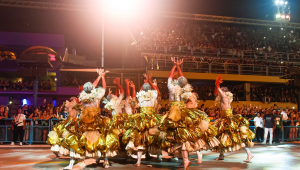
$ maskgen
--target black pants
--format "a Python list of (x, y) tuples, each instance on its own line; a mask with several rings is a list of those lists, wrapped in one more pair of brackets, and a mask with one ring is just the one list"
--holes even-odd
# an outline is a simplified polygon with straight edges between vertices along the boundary
[[(261, 141), (264, 139), (264, 129), (259, 127), (257, 127), (256, 132), (256, 137), (257, 141)], [(260, 140), (259, 139), (260, 137)]]
[(275, 141), (275, 142), (279, 143), (279, 140), (281, 136), (280, 137), (281, 128), (276, 128), (275, 131), (275, 139), (274, 137)]
[(13, 143), (14, 142), (16, 142), (18, 138), (19, 135), (20, 138), (20, 142), (23, 142), (24, 131), (23, 126), (14, 126)]

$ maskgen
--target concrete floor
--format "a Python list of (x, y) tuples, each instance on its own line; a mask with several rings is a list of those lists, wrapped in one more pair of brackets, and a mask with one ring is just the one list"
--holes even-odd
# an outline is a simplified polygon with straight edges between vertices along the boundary
[[(203, 163), (198, 166), (195, 153), (190, 155), (190, 159), (192, 163), (189, 169), (191, 170), (202, 169), (214, 170), (219, 169), (230, 169), (234, 170), (238, 169), (269, 170), (300, 170), (300, 145), (299, 141), (294, 143), (287, 143), (279, 145), (255, 145), (251, 150), (255, 157), (252, 159), (251, 163), (244, 163), (243, 161), (246, 157), (245, 151), (241, 151), (230, 153), (225, 153), (225, 161), (218, 161), (214, 160), (219, 154), (208, 151), (203, 152)], [(68, 165), (69, 161), (68, 157), (55, 158), (49, 147), (44, 145), (28, 145), (12, 147), (8, 145), (0, 145), (0, 169), (22, 170), (41, 169), (58, 170)], [(131, 170), (135, 169), (152, 170), (160, 169), (161, 170), (170, 170), (181, 169), (175, 167), (180, 164), (181, 160), (177, 162), (170, 162), (165, 152), (163, 162), (157, 163), (155, 158), (149, 161), (143, 159), (141, 167), (134, 167), (133, 165), (134, 161), (127, 163), (121, 158), (110, 158), (112, 165), (109, 169), (114, 170)], [(96, 164), (94, 159), (88, 159), (86, 162), (86, 169), (102, 169), (102, 164)], [(79, 165), (75, 165), (73, 169), (81, 169)]]

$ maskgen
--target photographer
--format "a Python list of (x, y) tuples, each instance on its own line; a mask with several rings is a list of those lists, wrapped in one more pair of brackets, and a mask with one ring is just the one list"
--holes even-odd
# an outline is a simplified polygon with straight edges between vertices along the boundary
[(17, 141), (19, 135), (20, 139), (20, 144), (18, 145), (22, 146), (23, 139), (25, 127), (26, 123), (25, 125), (26, 118), (24, 114), (22, 114), (22, 109), (20, 108), (22, 107), (18, 108), (17, 113), (14, 117), (13, 124), (12, 128), (14, 132), (13, 135), (13, 142), (11, 144), (12, 146), (15, 145), (16, 140)]

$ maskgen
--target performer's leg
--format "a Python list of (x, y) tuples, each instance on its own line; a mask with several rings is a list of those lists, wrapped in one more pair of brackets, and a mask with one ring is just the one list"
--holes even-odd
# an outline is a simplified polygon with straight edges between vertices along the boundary
[(199, 152), (201, 151), (196, 151), (197, 156), (198, 160), (197, 163), (200, 164), (202, 163), (202, 155), (203, 157), (202, 153)]
[(224, 160), (224, 152), (223, 148), (220, 152), (219, 157), (215, 160)]
[(71, 170), (75, 162), (75, 159), (72, 157), (70, 157), (70, 162), (68, 166), (63, 169), (65, 170)]
[(182, 154), (184, 166), (184, 170), (188, 170), (189, 167), (191, 163), (188, 158), (188, 151), (184, 150), (182, 150)]
[(254, 157), (250, 151), (249, 148), (245, 147), (245, 150), (247, 154), (247, 159), (243, 161), (246, 162), (250, 162), (250, 160)]
[(59, 155), (58, 153), (60, 152), (56, 151), (53, 151), (53, 152), (58, 159)]
[(83, 168), (85, 167), (85, 164), (84, 159), (79, 159), (79, 163), (78, 161), (80, 167)]
[(142, 157), (143, 151), (138, 151), (137, 154), (137, 163), (133, 166), (135, 166), (139, 167), (141, 163), (141, 159)]
[(108, 167), (109, 169), (109, 166), (108, 157), (105, 157), (104, 160), (103, 167), (107, 169)]

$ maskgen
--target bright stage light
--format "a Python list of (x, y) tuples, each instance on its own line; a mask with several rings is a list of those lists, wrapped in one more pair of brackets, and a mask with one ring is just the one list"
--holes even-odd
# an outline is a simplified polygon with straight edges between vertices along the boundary
[(283, 5), (284, 3), (284, 1), (280, 1), (280, 4)]
[(277, 5), (281, 2), (278, 0), (276, 0), (275, 3)]
[(140, 6), (141, 1), (139, 0), (105, 0), (104, 2), (105, 10), (110, 13), (115, 14), (118, 16), (125, 17), (131, 16), (135, 14)]
[(27, 100), (25, 99), (22, 100), (23, 106), (26, 104), (27, 106)]
[(286, 18), (289, 19), (291, 17), (288, 15), (286, 15)]
[(281, 18), (284, 19), (285, 17), (285, 15), (282, 15)]
[(286, 1), (285, 3), (287, 6), (288, 2), (288, 1)]
[(281, 15), (280, 14), (276, 14), (276, 18), (280, 18)]

